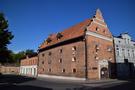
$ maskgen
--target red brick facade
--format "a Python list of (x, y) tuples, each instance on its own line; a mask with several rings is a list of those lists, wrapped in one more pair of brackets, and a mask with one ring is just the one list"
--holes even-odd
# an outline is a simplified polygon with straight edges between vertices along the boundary
[[(39, 53), (39, 74), (59, 75), (66, 76), (83, 77), (85, 76), (85, 72), (83, 68), (81, 68), (85, 66), (84, 57), (85, 59), (84, 45), (84, 41), (78, 41), (80, 42), (72, 43), (61, 46), (51, 49), (47, 50), (44, 52)], [(72, 49), (77, 48), (74, 50)], [(51, 55), (48, 54), (51, 53)]]
[(21, 66), (26, 66), (33, 65), (37, 65), (38, 61), (38, 57), (36, 56), (30, 58), (29, 57), (25, 57), (27, 58), (21, 60), (20, 65)]
[(20, 67), (20, 73), (21, 75), (32, 76), (36, 77), (37, 75), (37, 71), (38, 57), (37, 56), (29, 57), (27, 56), (26, 58), (21, 60)]
[(64, 31), (57, 34), (54, 34), (48, 37), (46, 41), (39, 47), (39, 64), (38, 69), (39, 69), (38, 73), (44, 75), (51, 75), (62, 76), (75, 77), (93, 79), (109, 78), (110, 77), (114, 74), (115, 70), (114, 65), (114, 55), (113, 40), (112, 35), (107, 27), (106, 23), (105, 23), (101, 13), (100, 10), (96, 10), (96, 14), (92, 19), (88, 19)]

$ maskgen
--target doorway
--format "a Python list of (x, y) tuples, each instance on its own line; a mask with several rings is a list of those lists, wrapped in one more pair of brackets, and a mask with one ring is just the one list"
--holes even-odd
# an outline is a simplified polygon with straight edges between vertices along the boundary
[(108, 78), (108, 68), (106, 67), (102, 67), (100, 71), (101, 73), (100, 72), (101, 76), (100, 74), (101, 78), (102, 79), (104, 79)]

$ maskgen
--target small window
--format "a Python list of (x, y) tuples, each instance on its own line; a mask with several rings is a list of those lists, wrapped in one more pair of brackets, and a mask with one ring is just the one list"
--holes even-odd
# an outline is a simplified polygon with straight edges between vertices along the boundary
[(95, 45), (96, 52), (100, 50), (98, 49), (100, 49), (98, 44)]
[(117, 51), (117, 56), (119, 56), (119, 51)]
[(62, 63), (62, 59), (60, 57), (59, 62), (60, 63)]
[(112, 46), (108, 46), (107, 50), (108, 52), (112, 52), (113, 48)]
[(62, 49), (59, 49), (59, 53), (62, 53)]
[(119, 50), (119, 48), (116, 48), (116, 50)]
[(46, 40), (47, 44), (48, 44), (52, 41), (51, 38), (48, 37)]
[(42, 61), (42, 64), (44, 64), (44, 61)]
[(64, 36), (60, 33), (57, 33), (57, 37), (56, 35), (58, 41), (60, 39)]
[(44, 68), (41, 70), (44, 71)]
[(76, 46), (73, 46), (72, 49), (74, 51), (76, 51)]
[(76, 61), (76, 57), (73, 57), (72, 60), (74, 63)]
[(73, 73), (76, 73), (76, 69), (74, 67), (73, 69)]
[(48, 71), (51, 72), (51, 68), (49, 68)]
[(93, 70), (97, 70), (97, 67), (92, 67)]
[(53, 53), (49, 52), (49, 56), (51, 56), (51, 54)]
[(62, 69), (63, 74), (65, 71), (65, 69)]
[(42, 57), (44, 57), (44, 53), (43, 52)]
[(96, 27), (96, 31), (99, 31), (99, 29), (100, 28)]
[(121, 41), (117, 41), (120, 43), (121, 43)]
[(106, 33), (106, 30), (104, 28), (103, 33)]
[(110, 58), (109, 56), (109, 60), (112, 60), (111, 56)]
[(98, 60), (100, 58), (97, 56), (95, 56), (95, 59)]
[(130, 56), (130, 53), (128, 53), (128, 56)]

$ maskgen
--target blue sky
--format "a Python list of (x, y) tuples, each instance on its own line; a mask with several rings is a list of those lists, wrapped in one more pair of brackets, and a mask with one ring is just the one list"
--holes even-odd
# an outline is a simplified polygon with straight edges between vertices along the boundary
[(129, 32), (129, 33), (135, 40), (135, 27), (134, 29), (135, 23), (135, 0), (0, 0), (0, 12), (4, 13), (9, 22), (9, 30), (13, 33), (15, 37), (14, 38), (9, 46), (9, 49), (13, 50), (15, 52), (22, 51), (20, 50), (32, 49), (37, 50), (39, 45), (41, 44), (48, 35), (52, 33), (56, 33), (65, 29), (88, 18), (90, 18), (95, 14), (95, 10), (98, 8), (102, 11), (104, 19), (108, 25), (109, 28), (113, 35), (118, 35), (123, 32)]

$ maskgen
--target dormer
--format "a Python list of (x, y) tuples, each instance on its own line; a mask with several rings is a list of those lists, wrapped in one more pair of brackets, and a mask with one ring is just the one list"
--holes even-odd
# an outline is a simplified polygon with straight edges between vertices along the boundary
[(58, 40), (62, 38), (64, 36), (60, 33), (57, 33), (56, 37), (57, 39)]
[(51, 38), (48, 37), (46, 40), (47, 44), (51, 42), (52, 41)]

